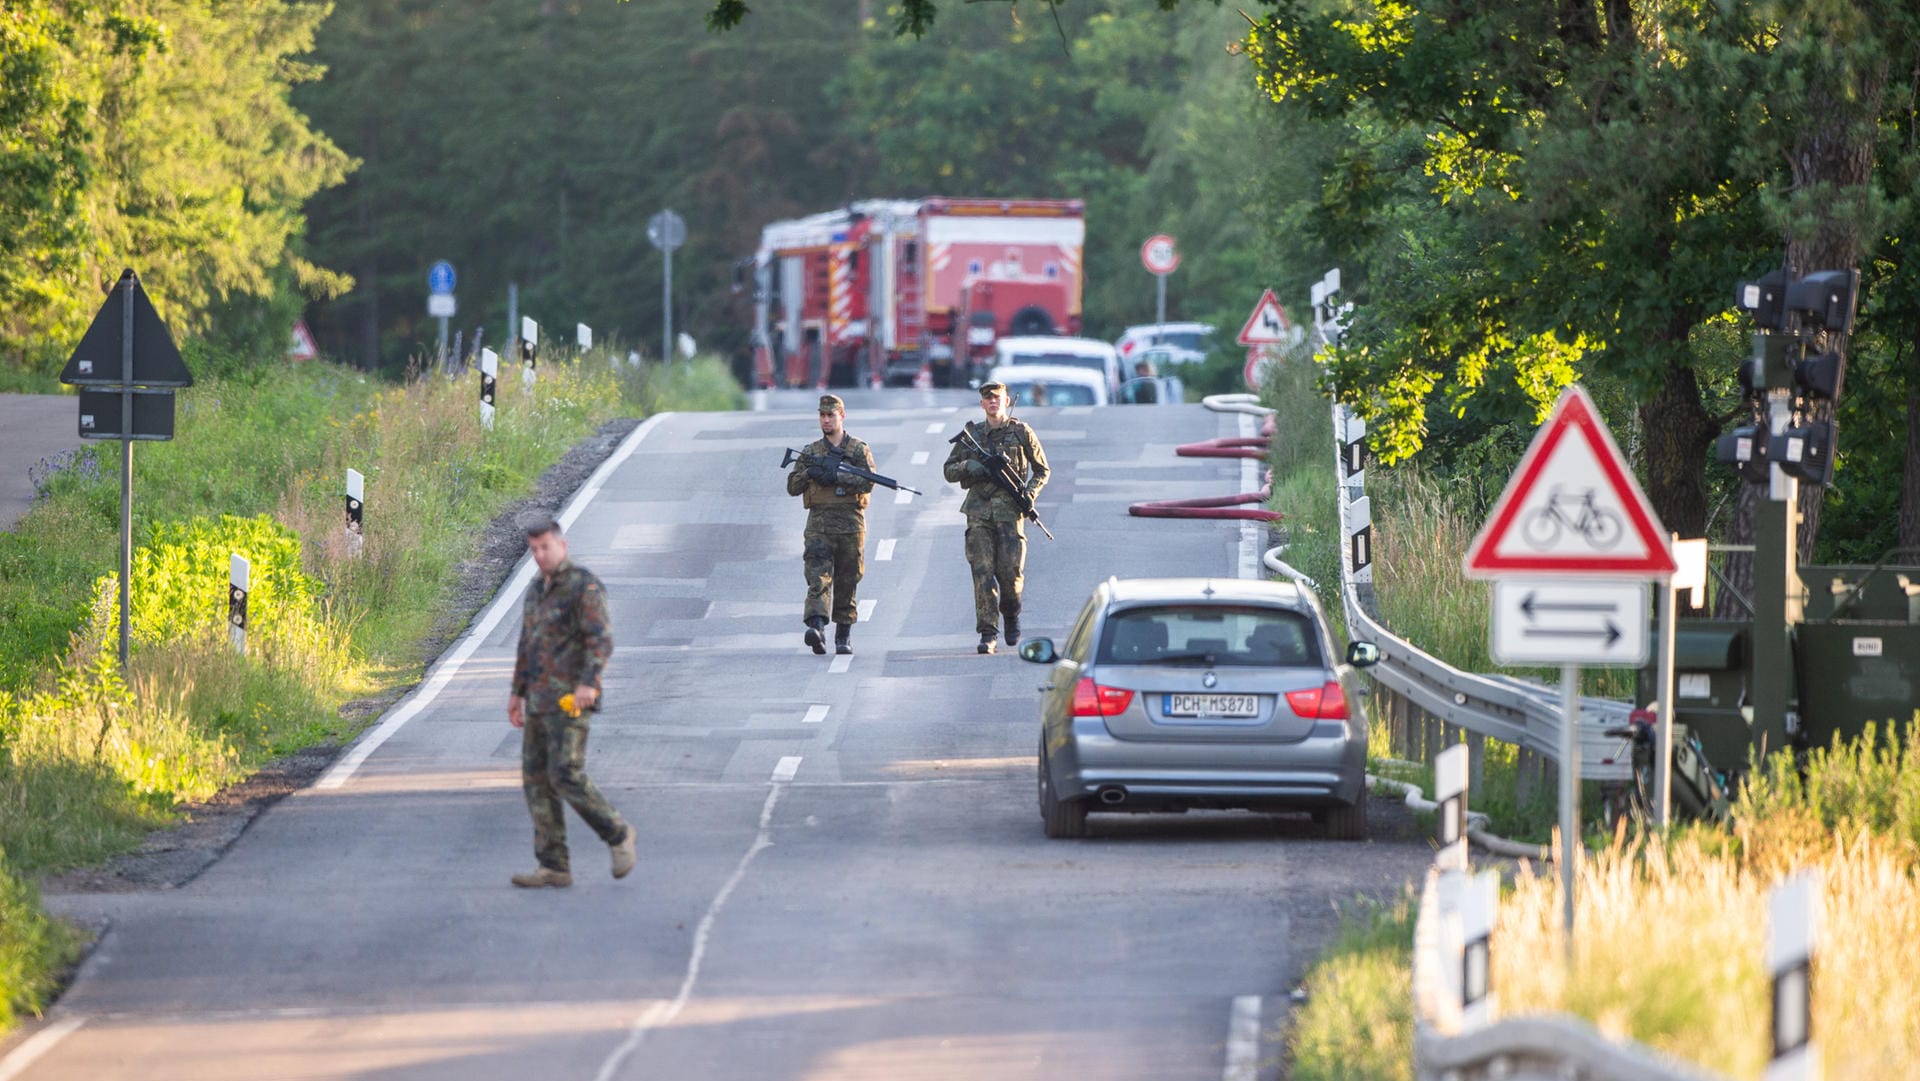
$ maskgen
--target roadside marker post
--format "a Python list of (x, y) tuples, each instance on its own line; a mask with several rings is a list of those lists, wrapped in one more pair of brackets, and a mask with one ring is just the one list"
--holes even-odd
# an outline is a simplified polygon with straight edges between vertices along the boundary
[(1464, 744), (1456, 744), (1442, 751), (1435, 759), (1435, 795), (1437, 803), (1437, 842), (1436, 865), (1444, 871), (1468, 871), (1468, 858), (1466, 837), (1468, 750)]
[(363, 542), (364, 478), (360, 471), (350, 468), (346, 472), (346, 507), (345, 526), (349, 553), (356, 556), (360, 554)]
[(538, 323), (530, 317), (522, 316), (521, 321), (520, 348), (523, 365), (522, 379), (524, 392), (531, 393), (536, 380), (538, 337)]
[(250, 564), (246, 557), (236, 553), (230, 555), (230, 578), (228, 620), (231, 644), (235, 652), (243, 657), (246, 653), (249, 618), (248, 606), (250, 590)]
[(480, 384), (479, 407), (480, 422), (483, 430), (490, 432), (493, 428), (497, 379), (498, 355), (490, 348), (482, 348), (480, 362)]
[(1820, 1081), (1822, 1069), (1811, 1026), (1812, 962), (1823, 918), (1819, 876), (1804, 872), (1784, 880), (1770, 894), (1770, 933), (1767, 962), (1772, 982), (1772, 1006), (1771, 1059), (1764, 1075), (1766, 1081)]

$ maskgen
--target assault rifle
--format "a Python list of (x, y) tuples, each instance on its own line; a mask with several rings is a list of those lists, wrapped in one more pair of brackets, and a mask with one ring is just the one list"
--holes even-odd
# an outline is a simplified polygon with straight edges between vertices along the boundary
[(1037, 513), (1033, 497), (1027, 493), (1024, 483), (1004, 456), (988, 450), (979, 443), (966, 428), (962, 427), (959, 433), (948, 441), (961, 447), (986, 466), (990, 479), (1000, 488), (1012, 496), (1024, 518), (1034, 523), (1049, 540), (1055, 539)]
[[(847, 462), (842, 448), (832, 448), (823, 460), (835, 472), (842, 472), (868, 480), (878, 485), (919, 495), (924, 494), (918, 490), (901, 484), (892, 478), (875, 473)], [(822, 461), (821, 457), (786, 447), (781, 464), (783, 468), (790, 467), (796, 460), (810, 469), (816, 462)]]

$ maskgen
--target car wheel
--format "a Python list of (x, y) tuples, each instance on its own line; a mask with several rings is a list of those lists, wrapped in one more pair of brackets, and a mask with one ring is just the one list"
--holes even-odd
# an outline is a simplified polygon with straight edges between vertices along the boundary
[(1051, 779), (1050, 764), (1044, 744), (1044, 733), (1038, 756), (1038, 786), (1039, 804), (1046, 837), (1054, 839), (1084, 838), (1087, 834), (1087, 805), (1081, 800), (1061, 800), (1056, 797)]
[(1367, 835), (1366, 798), (1364, 792), (1358, 801), (1351, 806), (1332, 808), (1325, 813), (1326, 836), (1334, 840), (1364, 841)]

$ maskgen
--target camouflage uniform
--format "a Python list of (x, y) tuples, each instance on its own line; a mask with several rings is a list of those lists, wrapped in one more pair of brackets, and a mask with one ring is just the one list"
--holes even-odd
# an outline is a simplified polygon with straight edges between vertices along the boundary
[[(823, 484), (809, 476), (808, 468), (814, 459), (825, 458), (833, 448), (824, 437), (808, 444), (788, 475), (786, 485), (789, 495), (800, 496), (809, 514), (803, 533), (804, 548), (803, 567), (808, 589), (803, 619), (826, 618), (845, 628), (857, 621), (856, 589), (863, 574), (864, 512), (874, 485), (871, 480), (842, 473), (834, 486)], [(847, 464), (872, 472), (875, 466), (868, 444), (844, 432), (840, 449)]]
[[(943, 467), (944, 477), (967, 491), (961, 509), (968, 519), (965, 535), (965, 552), (973, 577), (977, 632), (986, 637), (996, 633), (1002, 617), (1017, 620), (1021, 607), (1025, 548), (1024, 517), (1013, 496), (989, 479), (985, 465), (956, 442)], [(1026, 478), (1025, 492), (1035, 498), (1048, 480), (1049, 468), (1042, 446), (1031, 426), (1011, 417), (997, 429), (984, 420), (969, 422), (966, 429), (981, 446), (1006, 458), (1016, 475)]]
[(572, 718), (560, 708), (559, 700), (581, 684), (600, 689), (600, 676), (613, 650), (605, 589), (591, 572), (565, 561), (549, 577), (536, 577), (527, 590), (511, 692), (525, 701), (522, 754), (522, 786), (534, 824), (536, 857), (543, 868), (564, 872), (570, 871), (562, 801), (569, 805), (610, 846), (625, 838), (628, 826), (583, 772), (590, 714)]

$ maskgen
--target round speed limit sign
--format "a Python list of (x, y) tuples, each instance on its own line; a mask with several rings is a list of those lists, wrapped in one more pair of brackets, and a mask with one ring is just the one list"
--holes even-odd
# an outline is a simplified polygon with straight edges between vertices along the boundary
[(1163, 234), (1156, 234), (1145, 241), (1141, 249), (1141, 259), (1144, 266), (1150, 273), (1163, 276), (1172, 273), (1179, 265), (1180, 257), (1173, 237)]

